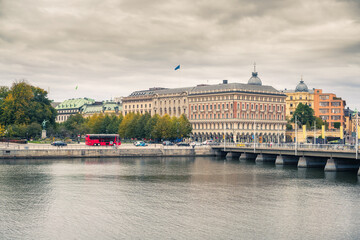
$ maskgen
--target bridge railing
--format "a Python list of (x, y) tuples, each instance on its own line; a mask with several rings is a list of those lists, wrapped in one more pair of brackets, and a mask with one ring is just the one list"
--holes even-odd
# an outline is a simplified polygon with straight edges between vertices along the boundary
[[(340, 144), (303, 144), (299, 143), (298, 145), (297, 143), (297, 150), (327, 150), (350, 151), (354, 151), (356, 150), (356, 146), (352, 145)], [(274, 148), (284, 149), (295, 150), (296, 147), (294, 143), (256, 143), (254, 146), (254, 143), (226, 143), (225, 147), (232, 147), (257, 148), (261, 149)], [(221, 144), (217, 147), (222, 147), (223, 145)]]

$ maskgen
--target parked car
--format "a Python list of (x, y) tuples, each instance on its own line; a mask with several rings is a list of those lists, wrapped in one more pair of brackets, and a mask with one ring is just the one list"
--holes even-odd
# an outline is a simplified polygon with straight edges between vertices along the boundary
[(148, 144), (146, 142), (142, 141), (137, 141), (133, 144), (136, 146), (148, 146)]
[(163, 141), (163, 145), (166, 146), (171, 146), (175, 144), (169, 141)]
[(203, 145), (199, 142), (194, 142), (190, 143), (190, 146), (199, 146)]
[(176, 146), (180, 146), (178, 147), (183, 146), (190, 146), (190, 144), (185, 142), (180, 142), (176, 144), (178, 145)]
[(56, 142), (52, 142), (51, 145), (56, 146), (67, 146), (67, 143), (66, 143), (62, 141), (54, 141)]
[(207, 140), (203, 142), (202, 145), (210, 145), (215, 142), (212, 140)]

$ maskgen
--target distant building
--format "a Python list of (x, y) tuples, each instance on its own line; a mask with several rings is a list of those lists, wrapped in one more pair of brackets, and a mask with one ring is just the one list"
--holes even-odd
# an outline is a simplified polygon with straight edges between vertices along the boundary
[(286, 94), (286, 118), (291, 119), (297, 107), (300, 103), (307, 105), (313, 109), (314, 109), (314, 90), (309, 90), (306, 84), (304, 82), (302, 78), (297, 86), (296, 86), (295, 90), (283, 90), (282, 92)]
[(225, 138), (237, 142), (251, 142), (255, 138), (257, 142), (283, 142), (285, 139), (286, 121), (285, 116), (285, 101), (286, 95), (280, 92), (271, 86), (264, 86), (254, 68), (252, 75), (247, 84), (241, 83), (229, 83), (225, 79), (222, 84), (214, 85), (201, 85), (193, 88), (190, 92), (188, 97), (189, 101), (189, 118), (193, 128), (193, 132), (195, 139), (201, 140), (208, 139), (221, 140), (225, 133)]
[(147, 112), (152, 115), (157, 114), (161, 116), (166, 114), (177, 117), (185, 113), (193, 127), (193, 138), (198, 140), (211, 139), (221, 141), (225, 133), (226, 139), (236, 142), (243, 141), (251, 141), (255, 138), (257, 142), (274, 142), (283, 141), (285, 137), (286, 122), (285, 115), (285, 101), (286, 95), (282, 93), (270, 86), (263, 86), (258, 74), (255, 69), (247, 84), (239, 83), (229, 83), (225, 79), (222, 84), (211, 85), (203, 84), (191, 87), (169, 89), (159, 88), (152, 88), (148, 90), (136, 91), (123, 98), (123, 111), (125, 115), (131, 112), (143, 114)]
[(160, 88), (151, 88), (148, 90), (136, 91), (132, 93), (127, 97), (123, 97), (123, 111), (125, 115), (131, 112), (143, 114), (148, 113), (152, 115), (157, 114), (161, 116), (167, 114), (172, 117), (173, 116), (179, 117), (182, 114), (188, 115), (187, 107), (188, 109), (188, 104), (187, 97), (189, 92), (193, 87), (187, 88), (176, 88), (172, 89)]
[(118, 102), (110, 101), (96, 102), (95, 100), (87, 98), (79, 98), (77, 99), (70, 99), (63, 102), (57, 105), (55, 109), (57, 110), (58, 115), (55, 121), (60, 123), (65, 121), (72, 115), (78, 113), (82, 114), (85, 117), (89, 117), (95, 114), (102, 114), (100, 113), (109, 114), (117, 114), (115, 115), (121, 114), (122, 108), (121, 104)]
[(86, 104), (84, 105), (81, 113), (82, 113), (84, 117), (89, 117), (95, 114), (113, 114), (118, 115), (122, 113), (122, 107), (119, 103), (112, 101), (105, 101), (101, 102), (96, 102), (92, 104)]
[(345, 123), (346, 121), (344, 113), (344, 109), (346, 105), (346, 101), (332, 93), (325, 93), (320, 89), (315, 89), (314, 92), (314, 106), (315, 116), (319, 117), (324, 121), (328, 122), (329, 124), (329, 129), (334, 129), (334, 125), (337, 121), (340, 125), (346, 128), (346, 124)]
[(57, 111), (58, 116), (57, 114), (56, 122), (60, 123), (66, 121), (70, 116), (74, 114), (81, 113), (85, 104), (94, 104), (95, 100), (88, 98), (78, 98), (76, 99), (70, 99), (66, 100), (55, 107)]

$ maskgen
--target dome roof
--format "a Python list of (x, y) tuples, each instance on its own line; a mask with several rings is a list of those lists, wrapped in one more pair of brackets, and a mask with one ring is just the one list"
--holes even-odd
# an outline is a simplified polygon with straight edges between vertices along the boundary
[(249, 79), (248, 84), (251, 85), (262, 85), (262, 81), (260, 79), (257, 75), (258, 75), (258, 73), (254, 71), (253, 73), (252, 71), (252, 77)]
[(301, 79), (300, 83), (296, 86), (295, 91), (296, 92), (309, 92), (307, 85), (306, 85), (302, 79)]

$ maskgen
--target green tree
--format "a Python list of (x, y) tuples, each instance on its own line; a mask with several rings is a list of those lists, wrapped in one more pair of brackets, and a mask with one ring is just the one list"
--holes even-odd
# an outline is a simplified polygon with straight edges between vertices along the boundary
[(341, 123), (339, 122), (334, 122), (334, 128), (339, 129), (341, 125)]
[(32, 123), (26, 127), (26, 137), (31, 138), (37, 138), (41, 136), (42, 127), (41, 126), (39, 123), (34, 122)]
[(293, 114), (293, 117), (291, 118), (291, 122), (295, 122), (295, 117), (297, 117), (297, 121), (302, 125), (309, 123), (313, 123), (315, 119), (314, 112), (314, 110), (307, 105), (300, 103), (299, 104)]
[(149, 139), (151, 139), (156, 138), (155, 127), (156, 126), (158, 121), (159, 121), (160, 117), (158, 114), (155, 114), (148, 120), (144, 128), (145, 128), (145, 137)]
[(48, 120), (51, 125), (55, 123), (56, 114), (56, 110), (51, 106), (50, 101), (47, 97), (47, 92), (40, 88), (35, 87), (31, 85), (24, 81), (20, 81), (13, 84), (10, 90), (8, 90), (5, 88), (0, 89), (0, 98), (3, 98), (0, 102), (0, 121), (3, 125), (18, 124), (29, 124), (33, 122), (41, 123), (44, 120)]
[(109, 125), (108, 124), (107, 132), (113, 134), (117, 134), (119, 130), (119, 125), (120, 125), (123, 118), (123, 116), (122, 115), (116, 116), (117, 115), (112, 115), (111, 117), (111, 121)]
[(76, 137), (78, 135), (85, 134), (87, 129), (85, 124), (85, 120), (83, 116), (81, 114), (77, 113), (70, 116), (63, 124), (68, 132), (72, 137)]
[(167, 114), (160, 118), (155, 127), (154, 130), (155, 137), (159, 139), (167, 139), (171, 138), (171, 118)]
[(179, 122), (180, 136), (178, 136), (182, 138), (186, 137), (189, 137), (191, 132), (192, 132), (192, 126), (187, 117), (183, 114), (179, 117)]

